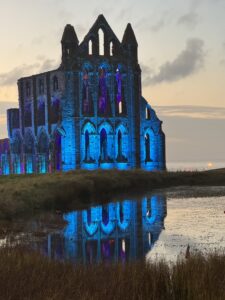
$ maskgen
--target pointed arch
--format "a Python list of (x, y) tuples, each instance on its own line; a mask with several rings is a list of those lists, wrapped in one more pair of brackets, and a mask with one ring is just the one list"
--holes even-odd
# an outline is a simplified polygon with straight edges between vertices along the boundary
[(99, 44), (99, 55), (103, 56), (104, 54), (104, 30), (103, 32), (102, 28), (99, 28), (98, 32)]

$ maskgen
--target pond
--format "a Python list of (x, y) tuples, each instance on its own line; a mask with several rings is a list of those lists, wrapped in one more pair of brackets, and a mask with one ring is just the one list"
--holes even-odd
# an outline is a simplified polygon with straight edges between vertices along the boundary
[(67, 212), (63, 214), (59, 212), (42, 214), (26, 221), (18, 220), (13, 223), (1, 222), (0, 238), (0, 245), (6, 245), (26, 244), (39, 251), (48, 257), (61, 260), (69, 260), (76, 264), (82, 264), (103, 262), (107, 263), (120, 261), (125, 262), (132, 261), (143, 258), (149, 259), (164, 258), (171, 261), (176, 260), (178, 256), (184, 255), (188, 244), (191, 251), (199, 250), (205, 252), (217, 250), (225, 250), (225, 196), (217, 197), (204, 197), (198, 198), (183, 196), (178, 192), (159, 192), (134, 200), (126, 199), (109, 203), (105, 205), (94, 206), (84, 210)]

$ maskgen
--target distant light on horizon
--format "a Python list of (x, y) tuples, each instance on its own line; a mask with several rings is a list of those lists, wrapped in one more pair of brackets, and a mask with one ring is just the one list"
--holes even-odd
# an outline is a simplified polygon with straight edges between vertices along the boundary
[(209, 167), (207, 168), (212, 168), (213, 167), (213, 163), (212, 162), (208, 162), (207, 166)]

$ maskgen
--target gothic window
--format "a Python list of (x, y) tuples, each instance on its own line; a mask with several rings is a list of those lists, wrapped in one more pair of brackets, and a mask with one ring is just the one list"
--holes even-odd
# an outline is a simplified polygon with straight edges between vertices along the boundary
[(105, 129), (103, 128), (100, 133), (100, 157), (101, 161), (107, 161), (108, 156), (107, 153), (107, 134)]
[(39, 94), (43, 94), (44, 92), (44, 84), (43, 79), (39, 79), (38, 88)]
[(93, 45), (92, 40), (89, 40), (88, 45), (88, 54), (91, 55), (93, 54)]
[(89, 86), (89, 80), (88, 73), (89, 72), (85, 71), (83, 77), (83, 86), (82, 91), (83, 107), (83, 113), (86, 114), (90, 114), (92, 111), (92, 104), (90, 91)]
[(110, 56), (113, 56), (113, 42), (111, 40), (110, 45)]
[(31, 103), (32, 102), (28, 101), (26, 103), (25, 101), (24, 117), (24, 126), (27, 127), (31, 127), (32, 125), (32, 118), (31, 107)]
[(90, 159), (90, 142), (89, 133), (87, 129), (85, 132), (85, 161), (89, 161)]
[(101, 68), (100, 70), (99, 83), (99, 91), (98, 108), (100, 113), (102, 114), (106, 113), (107, 109), (107, 88), (105, 74), (104, 69)]
[(121, 161), (122, 157), (122, 134), (120, 130), (118, 132), (118, 159), (120, 159)]
[(41, 98), (38, 102), (38, 117), (37, 115), (38, 126), (42, 126), (45, 125), (45, 101), (42, 99)]
[(31, 96), (31, 90), (30, 83), (27, 82), (26, 85), (26, 96), (29, 97)]
[(123, 113), (122, 92), (122, 77), (120, 72), (119, 69), (117, 69), (116, 74), (116, 96), (117, 112), (118, 110), (119, 114), (122, 114)]
[(150, 157), (150, 137), (148, 133), (145, 135), (145, 162), (147, 162), (151, 160)]
[(150, 120), (151, 119), (150, 108), (148, 107), (146, 107), (146, 117), (145, 115), (146, 119), (146, 120)]
[(99, 40), (99, 55), (104, 55), (104, 33), (102, 29), (100, 28), (98, 32)]
[(54, 75), (53, 82), (53, 90), (54, 92), (58, 91), (59, 87), (58, 82), (58, 78), (55, 76)]
[(58, 122), (60, 119), (60, 100), (58, 98), (54, 98), (52, 99), (51, 108), (51, 123), (53, 124), (58, 123)]

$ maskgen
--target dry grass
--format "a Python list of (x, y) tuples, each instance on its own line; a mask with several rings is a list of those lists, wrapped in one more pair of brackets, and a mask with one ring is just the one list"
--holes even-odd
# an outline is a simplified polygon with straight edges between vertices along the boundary
[(111, 197), (116, 196), (117, 194), (145, 192), (158, 188), (172, 187), (184, 185), (189, 186), (196, 186), (200, 185), (204, 186), (217, 185), (225, 186), (225, 171), (203, 172), (148, 172), (141, 170), (122, 171), (114, 170), (106, 171), (98, 170), (96, 171), (76, 171), (65, 173), (61, 173), (41, 175), (24, 175), (0, 176), (0, 219), (7, 218), (12, 218), (18, 215), (26, 214), (31, 214), (37, 210), (50, 209), (69, 209), (73, 208), (80, 209), (97, 201), (100, 202), (109, 201)]
[(147, 299), (164, 300), (168, 299), (179, 300), (210, 300), (225, 300), (225, 255), (211, 254), (206, 257), (198, 253), (187, 260), (179, 261), (170, 268), (164, 261), (147, 264), (140, 262), (125, 265), (119, 264), (115, 265), (79, 266), (74, 267), (70, 264), (50, 260), (28, 250), (22, 249), (0, 249), (0, 299), (9, 300), (47, 300), (93, 299), (124, 299)]

